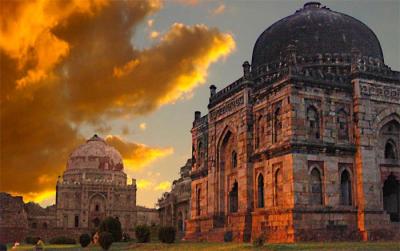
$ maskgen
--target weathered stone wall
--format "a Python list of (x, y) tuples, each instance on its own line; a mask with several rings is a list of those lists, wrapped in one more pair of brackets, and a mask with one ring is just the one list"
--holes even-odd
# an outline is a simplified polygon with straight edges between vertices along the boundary
[(28, 229), (28, 217), (26, 212), (24, 208), (24, 204), (23, 200), (21, 196), (17, 196), (15, 197), (5, 193), (0, 193), (0, 243), (6, 243), (18, 241), (24, 239)]

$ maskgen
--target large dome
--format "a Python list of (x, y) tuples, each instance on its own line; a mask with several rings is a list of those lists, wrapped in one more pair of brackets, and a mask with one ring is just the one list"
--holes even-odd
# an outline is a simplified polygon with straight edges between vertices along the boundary
[(123, 171), (123, 163), (121, 154), (113, 147), (107, 144), (104, 139), (96, 135), (95, 135), (86, 142), (86, 143), (81, 145), (72, 152), (69, 157), (67, 164), (67, 170), (78, 169), (97, 169), (119, 171)]
[(357, 19), (344, 14), (333, 11), (325, 7), (321, 7), (320, 3), (316, 2), (305, 3), (303, 8), (299, 10), (294, 14), (280, 20), (272, 25), (260, 35), (255, 44), (252, 57), (252, 68), (254, 69), (260, 65), (278, 62), (289, 45), (294, 45), (298, 55), (308, 55), (313, 56), (317, 54), (334, 53), (351, 53), (352, 48), (356, 48), (364, 56), (377, 58), (384, 62), (381, 46), (378, 39), (371, 29)]

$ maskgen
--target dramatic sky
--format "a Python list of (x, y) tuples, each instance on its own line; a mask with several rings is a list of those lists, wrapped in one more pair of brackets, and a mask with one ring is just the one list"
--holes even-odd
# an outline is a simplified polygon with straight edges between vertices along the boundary
[[(251, 61), (252, 48), (259, 34), (274, 22), (293, 13), (303, 5), (305, 1), (211, 1), (189, 0), (150, 1), (66, 0), (36, 0), (22, 1), (0, 0), (0, 60), (1, 87), (0, 120), (0, 190), (24, 196), (25, 201), (33, 200), (43, 205), (54, 203), (54, 192), (57, 176), (62, 174), (69, 154), (73, 149), (97, 132), (120, 151), (124, 159), (125, 170), (129, 177), (136, 178), (138, 186), (137, 202), (142, 205), (153, 206), (160, 195), (169, 189), (173, 180), (178, 177), (179, 169), (191, 155), (191, 138), (190, 131), (195, 109), (205, 113), (209, 94), (208, 86), (213, 83), (220, 89), (241, 76), (243, 60)], [(386, 63), (394, 69), (400, 70), (400, 1), (361, 1), (327, 1), (321, 2), (330, 8), (353, 16), (365, 23), (377, 34), (382, 46)]]

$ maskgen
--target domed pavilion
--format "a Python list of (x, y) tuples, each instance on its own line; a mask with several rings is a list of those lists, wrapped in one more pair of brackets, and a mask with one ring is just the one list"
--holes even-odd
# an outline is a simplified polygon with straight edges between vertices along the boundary
[(96, 135), (94, 136), (78, 147), (70, 154), (65, 171), (58, 181), (56, 189), (56, 209), (57, 227), (70, 231), (82, 232), (82, 229), (92, 230), (96, 229), (104, 218), (110, 216), (119, 219), (124, 232), (131, 232), (136, 222), (137, 215), (136, 208), (136, 181), (132, 178), (132, 184), (127, 185), (127, 176), (123, 168), (123, 163), (121, 155), (115, 148), (107, 144), (105, 140)]
[(269, 242), (281, 242), (339, 240), (400, 239), (400, 73), (391, 69), (385, 62), (380, 42), (374, 32), (360, 21), (348, 15), (331, 10), (317, 2), (309, 2), (293, 14), (274, 23), (259, 36), (254, 46), (251, 63), (244, 61), (242, 77), (218, 91), (215, 85), (210, 85), (210, 94), (207, 114), (202, 117), (199, 111), (195, 112), (192, 131), (191, 208), (186, 230), (186, 239), (204, 239), (210, 241), (223, 241), (224, 237), (231, 236), (236, 241), (249, 241), (261, 236)]

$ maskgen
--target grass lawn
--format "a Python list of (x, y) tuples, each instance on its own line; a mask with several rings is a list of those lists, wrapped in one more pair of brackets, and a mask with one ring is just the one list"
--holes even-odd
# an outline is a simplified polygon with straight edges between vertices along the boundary
[[(150, 251), (161, 250), (197, 251), (222, 250), (226, 251), (247, 250), (268, 250), (273, 251), (296, 250), (338, 250), (343, 251), (352, 250), (373, 251), (377, 250), (388, 251), (400, 251), (400, 242), (340, 242), (318, 243), (307, 243), (285, 244), (266, 244), (261, 248), (256, 248), (247, 243), (205, 243), (207, 242), (198, 243), (182, 242), (173, 244), (151, 243), (144, 244), (131, 242), (129, 243), (114, 243), (111, 247), (110, 251), (146, 250)], [(82, 250), (79, 245), (46, 245), (44, 250), (67, 251), (101, 251), (101, 247), (90, 247)], [(21, 245), (17, 250), (33, 250), (33, 245)]]

